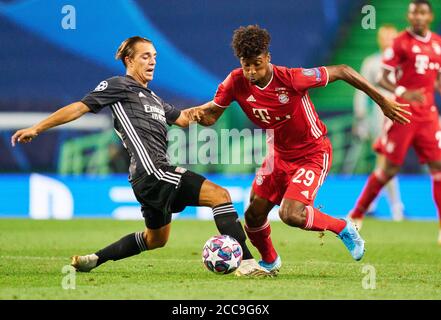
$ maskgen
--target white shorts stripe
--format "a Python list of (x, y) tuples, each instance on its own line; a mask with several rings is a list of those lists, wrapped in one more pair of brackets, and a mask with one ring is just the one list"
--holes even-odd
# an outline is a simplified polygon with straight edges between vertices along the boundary
[(166, 177), (161, 177), (163, 178), (159, 179), (160, 180), (168, 182), (172, 184), (177, 185), (180, 183), (173, 180), (170, 180)]
[(314, 197), (317, 192), (319, 187), (322, 185), (327, 174), (328, 169), (329, 165), (329, 154), (327, 153), (326, 152), (323, 156), (323, 166), (318, 182), (316, 187), (313, 192), (312, 197)]
[(173, 179), (175, 179), (179, 181), (181, 179), (181, 175), (175, 175), (169, 172), (166, 172), (164, 175), (169, 177)]
[(329, 163), (329, 155), (330, 154), (326, 153), (324, 155), (324, 166), (319, 182), (320, 185), (322, 185), (327, 174)]
[(182, 180), (174, 177), (170, 177), (170, 176), (166, 174), (160, 179), (167, 179), (171, 181), (173, 181), (177, 184), (180, 183), (178, 182)]

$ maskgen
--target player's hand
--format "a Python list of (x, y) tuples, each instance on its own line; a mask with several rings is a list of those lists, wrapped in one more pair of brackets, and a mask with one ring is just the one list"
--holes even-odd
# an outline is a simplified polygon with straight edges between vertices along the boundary
[(383, 113), (385, 116), (393, 121), (397, 122), (401, 124), (405, 124), (410, 123), (409, 119), (404, 116), (406, 115), (410, 116), (413, 114), (412, 113), (402, 108), (407, 107), (411, 106), (408, 104), (402, 104), (392, 100), (386, 99), (383, 103), (379, 104), (381, 108)]
[(200, 122), (202, 119), (204, 115), (204, 111), (200, 108), (198, 107), (191, 109), (189, 115), (189, 120), (191, 121)]
[(420, 89), (416, 90), (406, 90), (401, 97), (407, 101), (412, 102), (420, 103), (424, 103), (425, 101), (425, 97), (424, 93), (425, 93), (424, 89)]
[(23, 143), (28, 143), (32, 141), (38, 134), (37, 130), (32, 127), (24, 129), (23, 129), (16, 131), (14, 135), (11, 138), (11, 142), (12, 146), (15, 146), (16, 142)]

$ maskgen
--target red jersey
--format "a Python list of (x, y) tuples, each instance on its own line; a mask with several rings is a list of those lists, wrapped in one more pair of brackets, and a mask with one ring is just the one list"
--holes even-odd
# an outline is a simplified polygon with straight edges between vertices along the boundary
[(409, 102), (400, 97), (396, 98), (397, 102), (411, 104), (410, 111), (412, 112), (411, 121), (424, 121), (437, 119), (438, 113), (434, 99), (435, 82), (441, 66), (441, 36), (430, 32), (424, 38), (415, 34), (411, 30), (406, 30), (398, 35), (394, 41), (392, 47), (385, 50), (383, 57), (383, 67), (394, 72), (396, 76), (398, 86), (402, 86), (410, 90), (423, 89), (425, 92), (425, 103)]
[(250, 120), (260, 128), (274, 130), (274, 138), (273, 145), (276, 152), (285, 159), (292, 159), (299, 158), (312, 153), (320, 149), (322, 145), (322, 141), (327, 132), (326, 127), (319, 118), (307, 90), (314, 87), (327, 86), (329, 76), (326, 68), (322, 67), (310, 69), (290, 68), (272, 65), (273, 71), (272, 78), (264, 88), (258, 87), (246, 79), (241, 68), (233, 70), (219, 86), (213, 101), (218, 107), (227, 108), (233, 100), (237, 101)]

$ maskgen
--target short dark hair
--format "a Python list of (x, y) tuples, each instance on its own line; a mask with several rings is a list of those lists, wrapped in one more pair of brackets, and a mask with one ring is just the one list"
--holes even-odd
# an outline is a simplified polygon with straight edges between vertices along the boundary
[(412, 4), (418, 5), (422, 4), (426, 4), (429, 8), (432, 13), (432, 6), (429, 0), (413, 0), (409, 3)]
[(239, 59), (242, 58), (247, 59), (255, 57), (263, 53), (267, 53), (269, 50), (269, 46), (271, 38), (269, 32), (265, 29), (260, 28), (258, 25), (249, 25), (245, 27), (242, 26), (235, 30), (233, 35), (232, 44), (233, 49), (235, 54)]
[(152, 41), (146, 38), (138, 36), (134, 36), (129, 38), (128, 38), (121, 43), (115, 55), (115, 59), (117, 60), (121, 60), (125, 67), (127, 67), (125, 61), (125, 57), (133, 57), (135, 52), (134, 48), (137, 42), (145, 42), (152, 43)]

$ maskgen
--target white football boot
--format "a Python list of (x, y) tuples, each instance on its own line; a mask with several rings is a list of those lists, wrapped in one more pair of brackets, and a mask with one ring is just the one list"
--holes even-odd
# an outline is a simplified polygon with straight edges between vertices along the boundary
[(240, 277), (244, 276), (245, 277), (272, 277), (273, 275), (264, 268), (259, 265), (255, 259), (249, 259), (245, 260), (242, 260), (242, 261), (239, 267), (235, 272), (235, 275)]
[(80, 256), (76, 255), (71, 258), (71, 264), (77, 271), (84, 272), (88, 272), (95, 268), (97, 264), (98, 258), (99, 257), (95, 254), (88, 254), (90, 255)]

